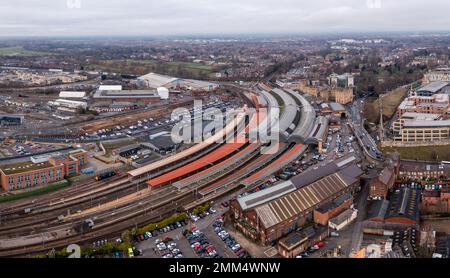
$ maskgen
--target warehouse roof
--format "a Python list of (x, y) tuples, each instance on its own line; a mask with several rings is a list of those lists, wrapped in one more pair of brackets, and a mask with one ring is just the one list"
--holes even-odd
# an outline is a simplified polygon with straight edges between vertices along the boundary
[(124, 98), (160, 98), (160, 97), (156, 90), (119, 90), (121, 91), (115, 90), (97, 90), (93, 96), (93, 98), (97, 99)]
[(166, 149), (174, 147), (177, 144), (175, 143), (174, 143), (170, 134), (163, 134), (165, 135), (158, 136), (151, 139), (149, 144), (150, 144), (155, 148), (159, 150), (160, 149)]
[(420, 196), (420, 191), (415, 189), (407, 188), (403, 188), (398, 190), (391, 195), (389, 207), (385, 219), (396, 217), (394, 218), (403, 217), (411, 220), (414, 222), (418, 222), (420, 218), (419, 214)]
[(323, 205), (316, 209), (319, 212), (324, 213), (332, 210), (338, 207), (347, 201), (353, 198), (351, 194), (345, 193), (347, 194), (344, 194), (334, 200)]
[(389, 201), (384, 199), (382, 200), (373, 201), (371, 205), (370, 206), (368, 213), (368, 219), (377, 219), (381, 220), (384, 219), (385, 216), (389, 205)]
[(423, 91), (427, 92), (436, 93), (448, 85), (448, 83), (443, 81), (434, 81), (436, 82), (431, 82), (417, 89), (418, 92), (422, 92)]
[(352, 179), (341, 171), (340, 171), (315, 182), (309, 185), (287, 194), (282, 197), (257, 207), (255, 210), (261, 222), (265, 228), (269, 228), (283, 221), (312, 209), (316, 206), (342, 191), (357, 181), (357, 179)]
[[(299, 175), (295, 176), (291, 179), (292, 183), (298, 188), (305, 186), (314, 182), (322, 178), (332, 174), (338, 171), (344, 167), (346, 167), (350, 165), (356, 161), (356, 156), (349, 156), (329, 163), (323, 166), (317, 167), (309, 171), (303, 173)], [(359, 169), (358, 167), (359, 171), (362, 171)]]
[(346, 210), (337, 216), (329, 220), (329, 221), (337, 226), (341, 225), (343, 223), (348, 220), (348, 219), (352, 217), (353, 213), (355, 213), (356, 210), (354, 209), (348, 209)]
[(172, 77), (170, 76), (153, 73), (149, 73), (138, 78), (138, 80), (140, 80), (145, 81), (147, 86), (151, 88), (154, 88), (163, 87), (168, 84), (176, 81), (180, 79), (178, 78)]
[(59, 95), (59, 98), (82, 98), (86, 97), (86, 92), (72, 91), (61, 91)]
[(450, 127), (450, 120), (439, 120), (435, 121), (421, 120), (406, 120), (404, 123), (403, 127), (406, 128), (421, 128), (440, 127)]
[(295, 186), (293, 185), (291, 181), (286, 181), (272, 186), (268, 188), (246, 196), (237, 199), (242, 209), (242, 210), (246, 210), (250, 208), (255, 207), (280, 197), (284, 196), (284, 195), (296, 190)]
[(122, 85), (100, 85), (98, 89), (98, 90), (103, 91), (121, 91), (122, 89)]

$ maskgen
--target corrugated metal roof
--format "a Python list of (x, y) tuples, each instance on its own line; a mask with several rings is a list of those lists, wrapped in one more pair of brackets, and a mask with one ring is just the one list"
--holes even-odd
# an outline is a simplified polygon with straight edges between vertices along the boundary
[(340, 173), (335, 173), (313, 183), (308, 186), (304, 187), (256, 208), (255, 210), (264, 227), (269, 228), (281, 222), (308, 210), (319, 204), (347, 187), (351, 185)]

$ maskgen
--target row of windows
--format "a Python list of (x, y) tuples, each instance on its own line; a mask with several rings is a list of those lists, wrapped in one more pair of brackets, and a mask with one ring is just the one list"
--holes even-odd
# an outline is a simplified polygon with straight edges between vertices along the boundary
[[(24, 183), (9, 184), (9, 190), (14, 190), (23, 189), (29, 187), (34, 187), (34, 186), (46, 184), (47, 182), (47, 180), (42, 180), (41, 184), (40, 182), (39, 184), (39, 180), (34, 180), (33, 182), (29, 181), (27, 181)], [(58, 176), (57, 179), (50, 179), (48, 182), (51, 182), (60, 180), (63, 178), (60, 176)]]
[[(39, 173), (34, 173), (33, 178), (33, 180), (36, 184), (39, 180), (39, 176), (45, 183), (45, 181), (47, 178), (47, 173), (43, 172), (40, 176)], [(31, 177), (30, 175), (27, 175), (23, 176), (18, 176), (16, 177), (17, 183), (21, 183), (25, 180), (27, 183), (31, 182)], [(50, 171), (48, 174), (48, 178), (51, 180), (54, 180), (55, 176), (55, 175), (54, 171)], [(8, 180), (8, 182), (10, 185), (15, 183), (14, 178), (15, 177), (9, 177)], [(57, 172), (57, 176), (60, 180), (62, 176), (62, 170), (60, 169), (59, 168)]]

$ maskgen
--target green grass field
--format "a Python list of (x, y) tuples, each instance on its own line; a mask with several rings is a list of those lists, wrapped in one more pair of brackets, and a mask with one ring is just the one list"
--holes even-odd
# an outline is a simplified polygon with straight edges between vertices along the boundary
[(184, 71), (194, 76), (203, 75), (210, 75), (214, 73), (214, 69), (210, 66), (196, 63), (176, 61), (172, 62), (161, 62), (158, 66), (158, 62), (154, 60), (132, 60), (128, 59), (126, 60), (107, 60), (99, 61), (95, 63), (87, 65), (87, 68), (92, 69), (100, 69), (104, 71), (112, 71), (120, 73), (128, 73), (145, 74), (153, 71), (155, 72), (164, 71), (161, 73), (171, 75), (176, 75), (178, 71)]
[(25, 56), (23, 57), (30, 56), (43, 56), (48, 54), (43, 52), (30, 51), (25, 49), (21, 46), (16, 46), (14, 47), (8, 47), (0, 48), (0, 56)]
[[(393, 116), (397, 109), (399, 105), (408, 92), (408, 88), (403, 88), (401, 87), (388, 94), (383, 97), (383, 116), (389, 119)], [(380, 102), (378, 98), (375, 101), (367, 103), (365, 109), (365, 113), (364, 111), (365, 116), (370, 122), (377, 123), (380, 117)]]
[(384, 153), (397, 151), (400, 153), (401, 159), (417, 160), (432, 161), (450, 161), (450, 144), (445, 146), (428, 146), (406, 147), (386, 147), (381, 149)]

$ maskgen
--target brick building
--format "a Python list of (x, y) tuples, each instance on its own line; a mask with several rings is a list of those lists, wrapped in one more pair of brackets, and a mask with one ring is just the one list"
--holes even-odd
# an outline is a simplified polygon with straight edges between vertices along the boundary
[(279, 240), (277, 246), (278, 253), (284, 258), (294, 258), (307, 250), (307, 248), (314, 245), (315, 243), (323, 240), (329, 236), (329, 232), (327, 227), (319, 227), (315, 228), (310, 226), (299, 231), (295, 231)]
[(386, 198), (387, 195), (390, 189), (392, 189), (394, 185), (396, 177), (395, 172), (394, 170), (388, 167), (385, 167), (375, 179), (371, 180), (369, 184), (370, 188), (370, 191), (369, 196), (372, 198)]
[(424, 213), (450, 213), (450, 188), (446, 187), (439, 190), (426, 190), (422, 192), (422, 196), (421, 211)]
[(78, 174), (81, 169), (88, 159), (88, 153), (83, 150), (77, 150), (64, 156), (61, 155), (50, 157), (42, 161), (35, 163), (31, 161), (20, 163), (4, 165), (0, 165), (0, 184), (5, 191), (9, 191), (50, 184), (62, 180), (67, 176), (72, 176)]
[(328, 225), (328, 221), (342, 212), (350, 208), (353, 203), (353, 196), (349, 194), (344, 194), (338, 198), (314, 210), (313, 215), (314, 223), (326, 226)]
[(421, 196), (420, 190), (409, 188), (401, 188), (389, 194), (388, 199), (372, 202), (368, 214), (367, 220), (373, 222), (406, 225), (418, 225), (420, 220), (420, 206)]
[(414, 162), (402, 162), (400, 168), (398, 178), (405, 180), (413, 180), (417, 181), (425, 179), (431, 179), (436, 180), (447, 179), (450, 175), (450, 165), (446, 164), (445, 165), (437, 164)]
[(333, 163), (306, 174), (297, 176), (288, 181), (273, 186), (269, 188), (232, 201), (230, 206), (234, 216), (233, 219), (235, 227), (245, 235), (254, 240), (266, 245), (271, 244), (308, 223), (313, 223), (313, 211), (318, 208), (336, 199), (345, 194), (353, 194), (360, 185), (360, 177), (362, 174), (362, 170), (354, 164), (349, 164), (342, 162)]
[(301, 82), (297, 83), (295, 88), (303, 93), (310, 95), (325, 102), (333, 101), (342, 104), (347, 104), (353, 102), (354, 98), (354, 91), (353, 87), (346, 87), (326, 86), (314, 85), (311, 81), (307, 80), (302, 80)]
[(404, 113), (411, 112), (415, 113), (436, 114), (442, 115), (447, 113), (448, 109), (450, 108), (449, 95), (445, 94), (437, 94), (430, 96), (412, 96), (405, 99), (399, 106), (397, 110), (397, 114), (400, 119)]

